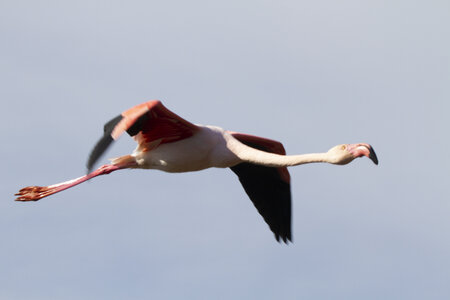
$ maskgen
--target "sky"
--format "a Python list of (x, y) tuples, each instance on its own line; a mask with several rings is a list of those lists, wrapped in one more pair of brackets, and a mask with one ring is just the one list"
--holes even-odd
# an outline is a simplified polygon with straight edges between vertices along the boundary
[[(449, 184), (450, 38), (450, 1), (355, 1), (252, 1), (18, 1), (0, 1), (0, 69), (2, 114), (0, 129), (2, 139), (0, 179), (0, 299), (331, 299), (450, 299), (450, 201)], [(102, 134), (103, 124), (130, 107), (152, 99), (159, 99), (171, 110), (193, 123), (212, 125), (282, 141), (288, 154), (323, 152), (337, 144), (363, 142), (372, 144), (381, 163), (376, 167), (369, 159), (359, 159), (346, 166), (315, 164), (290, 168), (293, 199), (293, 244), (279, 244), (246, 195), (234, 174), (228, 169), (211, 169), (193, 173), (169, 174), (158, 171), (127, 170), (96, 178), (79, 186), (33, 203), (15, 203), (13, 194), (26, 185), (52, 185), (84, 174), (88, 154)], [(123, 135), (103, 159), (130, 153), (136, 147), (132, 139)]]

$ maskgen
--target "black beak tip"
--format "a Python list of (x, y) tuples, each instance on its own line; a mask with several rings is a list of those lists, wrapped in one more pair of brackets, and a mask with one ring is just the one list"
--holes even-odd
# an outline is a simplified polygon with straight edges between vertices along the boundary
[(378, 165), (378, 159), (376, 154), (373, 148), (371, 146), (369, 150), (370, 150), (369, 158), (373, 161), (373, 163), (376, 165)]

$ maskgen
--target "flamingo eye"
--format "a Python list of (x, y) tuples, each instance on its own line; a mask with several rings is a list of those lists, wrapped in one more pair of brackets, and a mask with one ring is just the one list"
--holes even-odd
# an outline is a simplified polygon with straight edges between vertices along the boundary
[(341, 148), (341, 150), (345, 150), (346, 149), (346, 145), (342, 145)]

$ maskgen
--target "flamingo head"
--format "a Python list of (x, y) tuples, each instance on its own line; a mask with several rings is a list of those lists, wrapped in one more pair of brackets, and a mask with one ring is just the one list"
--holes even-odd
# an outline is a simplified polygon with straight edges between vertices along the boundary
[(344, 165), (349, 163), (356, 158), (360, 157), (365, 156), (372, 160), (374, 164), (378, 165), (378, 160), (374, 150), (373, 150), (372, 146), (366, 143), (358, 143), (356, 144), (344, 144), (338, 145), (332, 148), (328, 151), (328, 155), (331, 163), (340, 165)]

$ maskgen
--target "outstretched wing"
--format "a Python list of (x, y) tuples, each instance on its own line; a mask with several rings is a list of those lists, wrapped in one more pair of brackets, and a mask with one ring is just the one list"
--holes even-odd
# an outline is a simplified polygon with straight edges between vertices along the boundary
[(192, 136), (198, 130), (197, 126), (183, 119), (169, 110), (158, 100), (152, 100), (133, 107), (125, 111), (120, 115), (106, 123), (104, 127), (104, 135), (97, 143), (91, 152), (87, 164), (88, 171), (92, 170), (93, 166), (114, 140), (116, 140), (125, 132), (136, 139), (139, 145), (145, 148), (150, 146), (155, 147), (161, 144), (173, 142)]
[[(230, 168), (237, 175), (242, 185), (247, 194), (274, 234), (277, 241), (281, 239), (286, 243), (292, 241), (291, 228), (291, 201), (290, 176), (286, 167), (280, 168), (269, 167), (247, 163), (241, 163)], [(264, 151), (284, 155), (286, 154), (283, 146), (280, 142), (254, 136), (237, 133), (232, 133), (233, 136), (245, 145)]]

